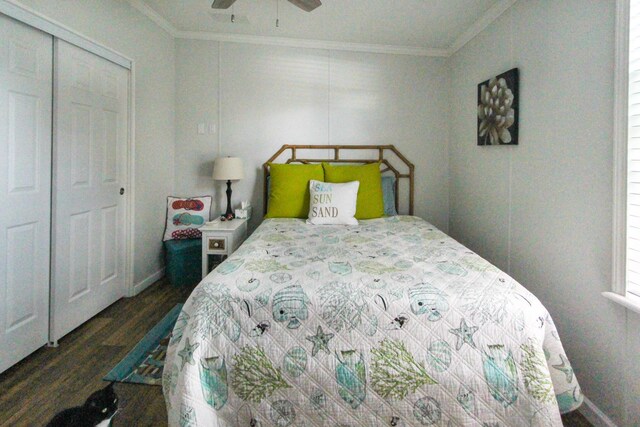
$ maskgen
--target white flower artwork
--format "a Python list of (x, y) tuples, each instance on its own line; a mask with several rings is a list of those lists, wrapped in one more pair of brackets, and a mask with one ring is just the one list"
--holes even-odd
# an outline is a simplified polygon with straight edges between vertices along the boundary
[(478, 145), (518, 145), (518, 94), (519, 76), (518, 69), (515, 68), (504, 73), (494, 77), (478, 85), (478, 103), (477, 107), (478, 129)]

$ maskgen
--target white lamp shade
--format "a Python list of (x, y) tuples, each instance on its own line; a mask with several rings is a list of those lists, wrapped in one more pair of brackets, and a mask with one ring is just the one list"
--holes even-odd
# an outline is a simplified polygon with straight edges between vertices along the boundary
[(237, 157), (219, 157), (214, 160), (213, 174), (212, 177), (215, 180), (240, 180), (244, 178), (243, 164), (241, 159)]

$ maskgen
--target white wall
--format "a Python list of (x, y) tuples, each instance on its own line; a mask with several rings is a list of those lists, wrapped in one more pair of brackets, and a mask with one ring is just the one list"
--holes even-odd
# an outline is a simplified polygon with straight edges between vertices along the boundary
[[(63, 0), (22, 0), (22, 3), (136, 60), (136, 192), (135, 281), (141, 281), (161, 268), (160, 248), (167, 194), (189, 195), (216, 194), (215, 212), (224, 210), (224, 187), (210, 180), (213, 159), (218, 155), (238, 155), (246, 159), (246, 179), (234, 185), (234, 200), (251, 199), (255, 207), (254, 226), (262, 215), (262, 184), (259, 167), (281, 144), (394, 144), (416, 164), (416, 213), (437, 225), (512, 275), (542, 300), (558, 325), (565, 346), (586, 395), (619, 425), (640, 424), (640, 366), (635, 361), (640, 353), (640, 317), (600, 297), (600, 292), (610, 289), (611, 278), (613, 55), (614, 1), (521, 0), (449, 60), (426, 58), (174, 39), (122, 0), (91, 0), (71, 2)], [(476, 147), (476, 84), (491, 76), (516, 66), (521, 70), (519, 147)], [(197, 123), (216, 124), (215, 134), (197, 135)]]
[[(640, 424), (640, 369), (637, 362), (640, 351), (640, 317), (603, 298), (600, 293), (611, 289), (612, 177), (614, 25), (615, 1), (551, 0), (521, 0), (449, 60), (451, 79), (450, 188), (450, 234), (509, 273), (536, 295), (545, 304), (557, 324), (566, 350), (586, 396), (618, 424), (628, 426)], [(520, 145), (513, 147), (479, 147), (475, 144), (477, 83), (513, 67), (520, 68)]]
[(174, 155), (175, 131), (174, 127), (175, 91), (175, 41), (171, 36), (123, 0), (85, 0), (81, 1), (49, 0), (21, 0), (20, 3), (100, 43), (113, 49), (135, 61), (136, 73), (136, 112), (135, 237), (134, 282), (138, 283), (159, 270), (163, 264), (161, 248), (166, 212), (166, 196), (172, 192), (174, 183)]
[[(224, 211), (226, 205), (223, 184), (211, 181), (212, 163), (217, 154), (241, 156), (245, 162), (245, 179), (234, 184), (234, 202), (249, 199), (254, 206), (253, 226), (262, 219), (262, 164), (283, 144), (394, 144), (416, 164), (416, 194), (415, 213), (446, 230), (448, 223), (448, 205), (447, 98), (448, 78), (444, 59), (376, 54), (337, 52), (324, 50), (187, 40), (178, 40), (176, 51), (176, 161), (175, 166), (176, 194), (183, 195), (215, 194), (214, 212)], [(216, 134), (197, 135), (197, 123), (215, 123), (218, 127)]]

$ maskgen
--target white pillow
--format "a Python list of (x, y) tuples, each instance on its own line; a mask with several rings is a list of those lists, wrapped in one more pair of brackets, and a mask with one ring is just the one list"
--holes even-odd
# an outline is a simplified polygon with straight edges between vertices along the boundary
[(357, 196), (359, 186), (359, 182), (355, 181), (346, 183), (329, 183), (312, 180), (310, 182), (310, 208), (307, 223), (317, 225), (328, 224), (357, 225), (358, 221), (355, 219)]

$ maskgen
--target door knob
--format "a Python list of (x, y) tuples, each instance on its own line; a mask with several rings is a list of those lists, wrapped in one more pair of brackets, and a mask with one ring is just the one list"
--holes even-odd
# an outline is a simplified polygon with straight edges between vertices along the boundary
[(119, 193), (121, 195), (123, 195), (125, 193), (125, 189), (124, 188), (120, 188)]

